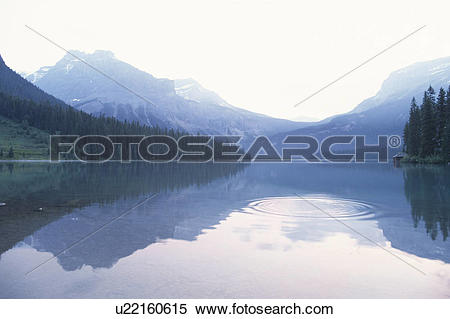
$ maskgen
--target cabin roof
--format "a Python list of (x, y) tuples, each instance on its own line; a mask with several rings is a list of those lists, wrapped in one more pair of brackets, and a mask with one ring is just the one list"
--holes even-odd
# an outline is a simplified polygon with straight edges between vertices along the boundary
[(392, 157), (394, 158), (402, 158), (406, 156), (407, 155), (403, 152), (401, 152), (397, 153), (397, 154)]

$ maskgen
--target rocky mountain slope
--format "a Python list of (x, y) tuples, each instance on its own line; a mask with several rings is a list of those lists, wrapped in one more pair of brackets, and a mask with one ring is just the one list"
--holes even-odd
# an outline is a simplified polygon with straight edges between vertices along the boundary
[(367, 135), (369, 142), (376, 142), (377, 135), (402, 135), (403, 129), (405, 124), (408, 119), (411, 99), (415, 97), (419, 104), (421, 103), (424, 91), (431, 85), (437, 90), (441, 87), (447, 88), (450, 84), (450, 57), (446, 57), (430, 61), (417, 63), (394, 72), (386, 79), (378, 93), (374, 96), (365, 100), (348, 113), (332, 117), (310, 126), (291, 131), (287, 131), (276, 135), (275, 140), (279, 143), (287, 135), (313, 135), (320, 139), (332, 135), (342, 135), (346, 134), (357, 135)]
[[(291, 130), (308, 124), (273, 118), (241, 109), (230, 105), (216, 94), (204, 88), (192, 79), (174, 80), (156, 78), (149, 74), (115, 58), (112, 52), (106, 51), (95, 51), (92, 55), (77, 51), (71, 52), (80, 59), (68, 54), (53, 66), (46, 66), (26, 78), (45, 91), (59, 98), (73, 107), (95, 115), (104, 114), (108, 116), (113, 116), (121, 120), (136, 121), (151, 126), (155, 125), (185, 130), (192, 133), (229, 134), (252, 136), (263, 134), (274, 134), (278, 132)], [(101, 71), (94, 70), (80, 60), (86, 61), (90, 65)], [(115, 80), (105, 77), (102, 72)]]

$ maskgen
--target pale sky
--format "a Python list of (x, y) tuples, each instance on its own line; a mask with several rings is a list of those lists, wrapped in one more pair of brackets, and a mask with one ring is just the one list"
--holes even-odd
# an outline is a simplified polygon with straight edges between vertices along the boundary
[[(117, 57), (157, 77), (176, 78), (194, 78), (204, 86), (216, 92), (233, 105), (272, 116), (291, 119), (302, 117), (324, 118), (328, 116), (349, 111), (363, 100), (375, 94), (384, 80), (391, 72), (415, 62), (433, 59), (450, 55), (450, 1), (444, 1), (319, 1), (223, 1), (201, 0), (123, 1), (36, 1), (2, 0), (0, 26), (0, 53), (8, 65), (16, 71), (31, 72), (45, 65), (52, 65), (64, 55), (62, 51), (25, 28), (26, 23), (67, 49), (75, 49), (88, 52), (100, 49), (113, 51)], [(428, 25), (424, 29), (295, 109), (293, 105), (408, 34), (423, 25)]]

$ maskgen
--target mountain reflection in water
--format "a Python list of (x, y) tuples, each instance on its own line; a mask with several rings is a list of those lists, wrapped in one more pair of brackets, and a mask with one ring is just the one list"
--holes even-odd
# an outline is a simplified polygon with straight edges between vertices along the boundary
[[(246, 166), (226, 164), (167, 164), (150, 165), (145, 163), (90, 165), (70, 163), (56, 165), (28, 164), (1, 165), (0, 176), (1, 180), (0, 197), (8, 205), (0, 209), (0, 274), (8, 269), (6, 265), (14, 262), (16, 254), (31, 254), (24, 269), (30, 269), (49, 257), (33, 255), (29, 249), (52, 256), (57, 255), (56, 262), (67, 273), (79, 271), (86, 272), (88, 267), (112, 270), (123, 260), (131, 260), (162, 245), (167, 248), (152, 264), (156, 268), (171, 256), (175, 266), (177, 257), (172, 250), (181, 242), (201, 245), (193, 251), (192, 260), (202, 257), (202, 250), (208, 251), (215, 242), (201, 239), (220, 238), (214, 253), (199, 264), (180, 264), (168, 277), (189, 276), (182, 273), (182, 267), (200, 267), (218, 279), (226, 276), (216, 263), (236, 263), (224, 255), (232, 252), (236, 259), (249, 259), (249, 266), (256, 275), (263, 265), (260, 260), (267, 260), (267, 267), (275, 266), (276, 261), (268, 256), (282, 250), (286, 259), (295, 258), (292, 245), (300, 245), (299, 252), (309, 253), (307, 247), (326, 244), (332, 238), (339, 238), (343, 234), (352, 239), (357, 247), (374, 247), (393, 268), (402, 267), (394, 258), (379, 248), (374, 243), (405, 254), (428, 260), (437, 268), (436, 260), (448, 269), (450, 259), (449, 228), (450, 168), (409, 166), (396, 169), (389, 165), (371, 164), (358, 165), (352, 164), (259, 164)], [(156, 192), (157, 196), (85, 241), (62, 254), (57, 254), (77, 240), (97, 229), (150, 195)], [(338, 219), (372, 239), (369, 241), (339, 224), (333, 219)], [(363, 254), (350, 257), (363, 264), (370, 259), (369, 255)], [(177, 296), (169, 287), (167, 293), (155, 296)], [(136, 264), (129, 270), (133, 272), (145, 266)], [(191, 291), (180, 296), (199, 296)], [(6, 290), (5, 295), (22, 295)], [(55, 269), (53, 265), (45, 265), (41, 268)], [(43, 207), (43, 212), (33, 211), (38, 207)], [(255, 247), (248, 251), (248, 245), (253, 243)], [(231, 239), (238, 235), (238, 243)], [(317, 253), (326, 248), (315, 248)], [(0, 279), (0, 286), (7, 284)], [(94, 296), (106, 296), (100, 292)]]

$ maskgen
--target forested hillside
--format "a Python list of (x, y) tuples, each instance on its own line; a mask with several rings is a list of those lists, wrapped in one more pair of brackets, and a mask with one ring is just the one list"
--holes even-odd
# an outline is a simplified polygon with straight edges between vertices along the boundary
[(53, 104), (57, 104), (62, 106), (66, 105), (62, 101), (48, 94), (29, 82), (24, 80), (21, 76), (9, 68), (4, 62), (0, 55), (0, 92), (6, 93), (8, 95), (15, 96), (43, 103), (46, 102)]
[(404, 138), (405, 150), (408, 155), (405, 161), (417, 162), (438, 163), (442, 162), (446, 163), (450, 161), (450, 87), (447, 92), (441, 87), (437, 96), (435, 90), (431, 86), (424, 93), (422, 103), (419, 107), (417, 104), (415, 98), (412, 99), (409, 117), (404, 129)]
[(97, 117), (71, 107), (36, 87), (6, 66), (0, 56), (0, 114), (1, 118), (0, 125), (0, 159), (37, 158), (45, 158), (49, 134), (73, 134), (77, 135), (100, 134), (106, 135), (111, 134), (138, 134), (142, 135), (167, 134), (178, 137), (181, 133), (156, 126), (151, 127), (134, 122), (124, 122), (112, 117), (101, 116)]

